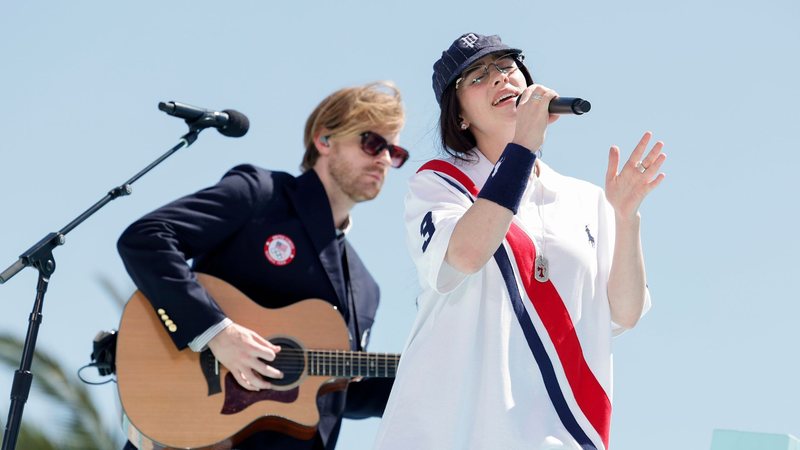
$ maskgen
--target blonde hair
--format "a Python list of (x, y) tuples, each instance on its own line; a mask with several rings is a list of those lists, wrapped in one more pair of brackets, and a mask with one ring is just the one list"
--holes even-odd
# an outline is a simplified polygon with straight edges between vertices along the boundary
[(307, 119), (304, 132), (304, 144), (306, 149), (301, 166), (302, 171), (311, 170), (320, 155), (313, 140), (321, 128), (329, 130), (329, 135), (352, 136), (377, 129), (384, 130), (392, 134), (399, 133), (404, 124), (404, 112), (399, 91), (391, 81), (380, 81), (360, 86), (341, 89), (328, 96), (319, 104)]

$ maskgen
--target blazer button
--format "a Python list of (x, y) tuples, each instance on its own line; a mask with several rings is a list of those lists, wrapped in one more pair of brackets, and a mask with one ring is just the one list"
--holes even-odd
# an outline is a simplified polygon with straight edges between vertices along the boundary
[(177, 329), (177, 326), (174, 324), (168, 326), (169, 331), (174, 333)]

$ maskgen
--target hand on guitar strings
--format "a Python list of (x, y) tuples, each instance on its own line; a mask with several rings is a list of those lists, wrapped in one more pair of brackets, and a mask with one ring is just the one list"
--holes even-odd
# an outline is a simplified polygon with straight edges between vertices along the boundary
[(271, 383), (263, 379), (262, 376), (277, 379), (283, 378), (283, 373), (263, 361), (273, 361), (280, 350), (280, 347), (271, 343), (252, 330), (234, 323), (215, 336), (208, 345), (217, 360), (231, 372), (237, 381), (243, 388), (253, 391), (271, 388)]

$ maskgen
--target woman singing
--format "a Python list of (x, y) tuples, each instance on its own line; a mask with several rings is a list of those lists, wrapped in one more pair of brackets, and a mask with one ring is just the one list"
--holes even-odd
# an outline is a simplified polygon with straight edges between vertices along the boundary
[(651, 134), (647, 131), (620, 170), (620, 150), (611, 146), (604, 190), (589, 183), (557, 173), (539, 158), (548, 125), (558, 118), (547, 111), (555, 91), (534, 82), (523, 62), (522, 51), (503, 44), (499, 37), (468, 33), (455, 40), (434, 65), (433, 89), (441, 108), (441, 136), (448, 158), (427, 162), (410, 181), (405, 214), (409, 249), (417, 267), (422, 291), (418, 299), (418, 312), (379, 431), (376, 448), (383, 450), (430, 449), (607, 449), (611, 414), (611, 337), (634, 326), (650, 305), (640, 238), (640, 203), (665, 177), (658, 172), (666, 157), (659, 141), (650, 147)]

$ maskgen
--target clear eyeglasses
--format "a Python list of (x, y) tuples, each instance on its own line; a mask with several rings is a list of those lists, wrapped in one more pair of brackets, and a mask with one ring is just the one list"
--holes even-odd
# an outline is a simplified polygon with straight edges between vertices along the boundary
[(509, 53), (498, 57), (495, 61), (488, 64), (480, 64), (472, 66), (466, 69), (456, 81), (455, 89), (457, 90), (462, 86), (462, 82), (468, 86), (473, 86), (480, 83), (489, 75), (489, 66), (493, 66), (500, 74), (509, 74), (518, 69), (518, 63), (522, 62), (525, 57), (521, 54)]

